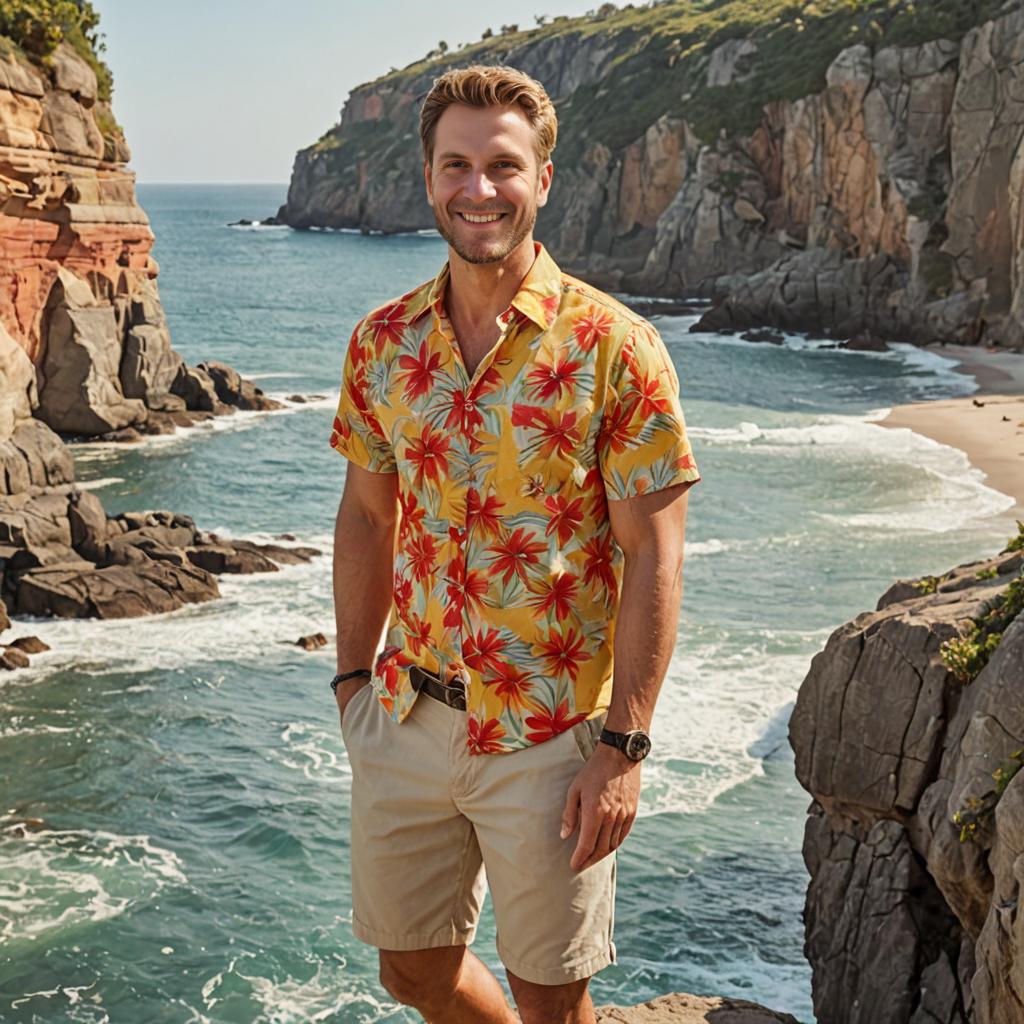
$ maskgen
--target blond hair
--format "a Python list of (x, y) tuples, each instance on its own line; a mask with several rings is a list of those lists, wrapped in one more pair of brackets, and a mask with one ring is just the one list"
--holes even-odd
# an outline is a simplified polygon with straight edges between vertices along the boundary
[(542, 84), (517, 69), (502, 65), (478, 65), (448, 70), (437, 78), (423, 103), (420, 113), (420, 135), (425, 159), (432, 164), (436, 126), (445, 109), (453, 103), (461, 103), (477, 107), (518, 105), (529, 120), (534, 133), (534, 149), (540, 165), (546, 163), (557, 141), (557, 116), (552, 103)]

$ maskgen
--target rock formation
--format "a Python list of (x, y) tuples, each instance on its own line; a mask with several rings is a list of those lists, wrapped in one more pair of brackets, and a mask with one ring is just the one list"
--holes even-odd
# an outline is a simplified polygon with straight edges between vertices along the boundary
[(700, 329), (728, 329), (767, 324), (837, 337), (864, 334), (900, 339), (1024, 346), (1024, 99), (1015, 85), (1024, 49), (1024, 8), (1019, 0), (931, 10), (934, 5), (793, 5), (758, 24), (748, 5), (734, 4), (749, 36), (727, 33), (730, 0), (702, 14), (688, 5), (620, 10), (603, 18), (562, 19), (530, 31), (509, 33), (390, 74), (352, 91), (337, 126), (297, 155), (287, 201), (276, 218), (295, 227), (327, 226), (396, 232), (435, 226), (423, 189), (417, 120), (420, 102), (442, 70), (475, 62), (511, 64), (543, 82), (559, 110), (560, 130), (551, 198), (539, 214), (537, 232), (565, 269), (604, 287), (639, 294), (715, 299)]
[[(813, 797), (805, 832), (804, 859), (811, 876), (805, 907), (805, 952), (813, 968), (813, 997), (817, 1020), (861, 1024), (1015, 1024), (1024, 1021), (1024, 915), (1018, 910), (1024, 874), (1024, 746), (1024, 550), (1019, 541), (997, 556), (957, 567), (941, 577), (895, 583), (881, 598), (875, 610), (863, 613), (836, 630), (814, 660), (800, 689), (789, 727), (799, 781)], [(947, 667), (941, 645), (966, 633), (981, 618), (998, 614), (1010, 620), (980, 673), (967, 683)]]
[(708, 998), (679, 993), (672, 993), (632, 1007), (603, 1006), (594, 1008), (598, 1024), (799, 1024), (790, 1014), (779, 1013), (747, 1000), (715, 997)]
[[(216, 573), (274, 571), (279, 564), (307, 559), (318, 552), (309, 548), (227, 542), (196, 527), (190, 517), (160, 510), (107, 517), (98, 498), (75, 484), (73, 461), (62, 439), (136, 440), (143, 434), (165, 432), (238, 409), (270, 409), (280, 406), (226, 365), (212, 361), (189, 367), (172, 347), (157, 288), (150, 226), (134, 195), (134, 174), (124, 166), (130, 155), (92, 65), (65, 39), (45, 58), (30, 58), (14, 41), (0, 35), (0, 602), (0, 630), (8, 626), (8, 614), (115, 617), (161, 612), (218, 596)], [(6, 644), (0, 665), (19, 668), (32, 643)]]

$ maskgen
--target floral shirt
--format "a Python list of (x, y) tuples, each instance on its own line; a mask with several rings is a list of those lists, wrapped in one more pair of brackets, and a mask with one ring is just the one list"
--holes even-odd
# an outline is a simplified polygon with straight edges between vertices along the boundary
[(535, 242), (536, 259), (510, 305), (497, 319), (502, 336), (469, 377), (444, 306), (449, 264), (433, 279), (364, 316), (353, 332), (344, 362), (341, 393), (329, 445), (367, 471), (398, 474), (400, 514), (394, 563), (392, 604), (384, 648), (375, 659), (371, 684), (390, 717), (401, 723), (417, 698), (408, 675), (413, 663), (449, 682), (460, 677), (467, 688), (467, 747), (472, 754), (503, 753), (537, 744), (610, 707), (613, 676), (613, 638), (624, 557), (610, 530), (607, 503), (701, 479), (686, 432), (674, 367), (656, 328), (610, 296), (562, 272), (540, 242)]

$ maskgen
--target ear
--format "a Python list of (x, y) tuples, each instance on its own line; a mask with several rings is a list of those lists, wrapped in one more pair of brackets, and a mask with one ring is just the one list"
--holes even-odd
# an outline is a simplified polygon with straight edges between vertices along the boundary
[(545, 205), (548, 199), (550, 189), (553, 175), (553, 164), (549, 159), (541, 169), (538, 181), (538, 199), (537, 203), (538, 207)]
[(429, 205), (433, 206), (432, 182), (431, 175), (431, 167), (429, 162), (425, 158), (424, 160), (423, 167), (425, 184), (427, 196), (427, 200)]

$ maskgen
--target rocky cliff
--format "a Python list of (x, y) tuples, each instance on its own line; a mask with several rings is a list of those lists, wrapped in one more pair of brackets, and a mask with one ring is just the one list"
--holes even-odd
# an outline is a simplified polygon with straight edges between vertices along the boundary
[[(82, 36), (80, 23), (40, 23), (44, 5), (12, 4), (0, 9), (0, 631), (11, 614), (111, 617), (164, 611), (217, 596), (216, 572), (275, 571), (277, 563), (309, 558), (311, 549), (227, 545), (196, 527), (189, 517), (169, 512), (147, 512), (107, 517), (98, 498), (75, 485), (73, 461), (63, 438), (134, 440), (147, 433), (161, 433), (239, 408), (268, 409), (278, 405), (229, 367), (213, 361), (190, 368), (173, 348), (158, 293), (150, 223), (135, 198), (134, 175), (125, 165), (130, 153), (109, 104), (109, 73)], [(0, 644), (0, 668), (25, 664), (25, 648)], [(65, 5), (65, 16), (89, 10), (81, 5)]]
[(815, 658), (800, 689), (789, 727), (799, 781), (813, 797), (805, 832), (804, 859), (811, 876), (805, 907), (805, 952), (813, 968), (813, 996), (817, 1020), (849, 1024), (1019, 1024), (1024, 1020), (1024, 915), (1020, 908), (1024, 870), (1024, 669), (1024, 526), (1020, 536), (998, 556), (956, 567), (940, 576), (896, 583), (868, 610), (838, 629)]
[(944, 340), (1018, 347), (1024, 343), (1024, 145), (1024, 98), (1016, 84), (1024, 51), (1024, 10), (1021, 3), (878, 0), (870, 5), (829, 2), (802, 5), (726, 0), (707, 6), (673, 3), (617, 10), (606, 4), (595, 16), (519, 30), (390, 73), (351, 92), (337, 125), (297, 156), (287, 201), (276, 216), (299, 229), (316, 225), (396, 232), (435, 226), (423, 189), (417, 122), (420, 103), (435, 77), (449, 67), (475, 62), (513, 64), (544, 83), (560, 114), (552, 198), (539, 214), (537, 233), (566, 269), (606, 288), (641, 294), (714, 298), (716, 305), (699, 327), (709, 329), (765, 324), (841, 337), (864, 333), (900, 340)]

